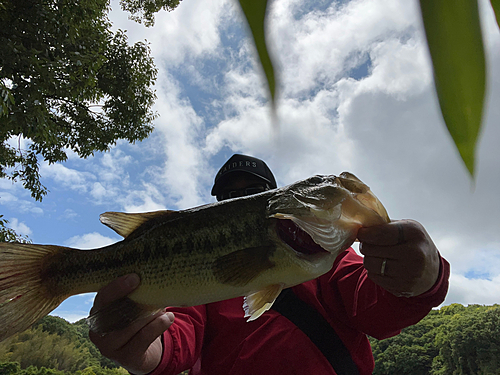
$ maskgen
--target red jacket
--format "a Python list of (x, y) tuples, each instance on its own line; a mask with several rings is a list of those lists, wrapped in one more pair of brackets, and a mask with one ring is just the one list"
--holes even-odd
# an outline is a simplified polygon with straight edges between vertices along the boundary
[[(271, 309), (255, 321), (247, 322), (243, 315), (243, 297), (205, 305), (185, 308), (169, 308), (175, 315), (175, 322), (163, 335), (164, 351), (160, 365), (149, 375), (176, 375), (186, 369), (193, 368), (190, 374), (244, 375), (309, 374), (336, 374), (329, 362), (305, 334), (286, 318)], [(338, 256), (331, 271), (314, 280), (304, 283), (293, 288), (297, 296), (317, 309), (332, 326), (349, 351), (361, 374), (373, 374), (374, 361), (366, 334), (381, 339), (397, 335), (402, 328), (415, 324), (429, 313), (430, 309), (442, 303), (447, 292), (450, 269), (448, 262), (441, 258), (440, 277), (432, 289), (419, 296), (410, 298), (396, 297), (369, 280), (361, 257), (356, 254), (352, 248)]]

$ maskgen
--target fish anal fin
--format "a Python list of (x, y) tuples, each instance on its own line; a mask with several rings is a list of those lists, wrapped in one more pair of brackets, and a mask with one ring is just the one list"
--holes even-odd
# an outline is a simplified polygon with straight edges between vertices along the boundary
[(126, 328), (127, 327), (139, 319), (150, 317), (162, 309), (139, 304), (127, 297), (123, 297), (112, 302), (106, 305), (100, 309), (92, 313), (86, 320), (90, 330), (98, 334), (104, 334)]
[(261, 290), (257, 292), (251, 294), (245, 297), (243, 307), (248, 322), (252, 321), (260, 317), (263, 313), (271, 308), (274, 302), (281, 292), (283, 290), (284, 284), (272, 284)]
[(275, 248), (274, 245), (249, 248), (238, 250), (220, 257), (215, 260), (212, 266), (212, 270), (214, 275), (218, 281), (224, 284), (228, 284), (234, 286), (245, 286), (252, 280), (267, 269), (274, 267), (274, 263), (269, 258)]
[(166, 210), (161, 210), (159, 211), (141, 213), (134, 213), (112, 212), (107, 212), (100, 215), (100, 221), (120, 235), (126, 238), (128, 236), (143, 224), (148, 221), (159, 217), (175, 213), (178, 211)]

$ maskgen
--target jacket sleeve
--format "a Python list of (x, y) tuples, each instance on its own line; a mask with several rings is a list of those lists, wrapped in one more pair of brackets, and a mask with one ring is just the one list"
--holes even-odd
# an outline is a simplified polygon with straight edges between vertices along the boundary
[(448, 288), (448, 281), (450, 273), (450, 267), (447, 261), (440, 256), (440, 270), (438, 279), (432, 288), (423, 294), (415, 297), (397, 297), (377, 285), (367, 277), (367, 272), (363, 265), (363, 258), (356, 254), (353, 249), (349, 249), (338, 257), (334, 266), (333, 271), (319, 281), (323, 299), (322, 303), (328, 314), (332, 314), (349, 326), (353, 327), (362, 332), (378, 339), (383, 339), (400, 333), (401, 329), (415, 324), (428, 314), (431, 309), (438, 306), (444, 301)]
[(203, 305), (194, 307), (180, 308), (168, 308), (167, 311), (173, 312), (175, 316), (174, 322), (170, 328), (162, 334), (163, 353), (160, 363), (154, 371), (148, 375), (176, 375), (187, 369), (192, 367), (200, 356), (204, 335), (206, 319), (206, 307)]

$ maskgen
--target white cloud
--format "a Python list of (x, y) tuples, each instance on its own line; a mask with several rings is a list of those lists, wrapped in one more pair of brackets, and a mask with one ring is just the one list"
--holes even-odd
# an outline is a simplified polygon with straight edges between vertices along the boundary
[[(453, 273), (447, 303), (493, 303), (499, 300), (500, 239), (498, 230), (500, 203), (497, 194), (500, 178), (498, 171), (499, 150), (500, 84), (500, 36), (490, 5), (482, 0), (490, 68), (488, 104), (478, 157), (476, 181), (473, 189), (443, 123), (433, 86), (431, 67), (416, 1), (382, 0), (356, 0), (339, 5), (334, 1), (328, 10), (308, 11), (318, 3), (295, 0), (272, 1), (270, 38), (275, 47), (282, 84), (278, 104), (279, 130), (273, 131), (264, 83), (248, 39), (240, 40), (237, 32), (242, 20), (232, 1), (183, 1), (175, 12), (158, 14), (156, 27), (149, 29), (126, 21), (126, 14), (112, 13), (115, 26), (128, 29), (132, 41), (148, 38), (159, 69), (156, 110), (160, 113), (155, 132), (146, 142), (131, 146), (120, 143), (112, 151), (81, 164), (72, 159), (67, 165), (42, 166), (42, 175), (57, 187), (79, 193), (81, 197), (106, 206), (118, 205), (129, 212), (192, 207), (209, 201), (209, 187), (224, 155), (241, 152), (263, 158), (274, 171), (280, 186), (314, 174), (337, 174), (345, 170), (351, 171), (371, 186), (394, 218), (413, 218), (423, 223), (452, 267)], [(116, 240), (94, 233), (71, 238), (67, 244), (78, 247), (104, 246)], [(5, 207), (33, 210), (35, 206), (23, 205), (20, 192), (2, 184), (1, 201)], [(354, 79), (348, 74), (368, 62), (364, 74)], [(75, 210), (67, 211), (68, 216), (80, 213)]]
[[(462, 295), (474, 302), (498, 300), (498, 296), (485, 298), (488, 285), (496, 291), (499, 276), (500, 240), (498, 229), (500, 202), (496, 193), (500, 180), (498, 165), (500, 154), (496, 145), (500, 132), (498, 125), (500, 110), (496, 105), (489, 105), (479, 155), (478, 170), (474, 190), (443, 124), (433, 86), (431, 67), (415, 2), (385, 1), (353, 1), (339, 10), (333, 7), (326, 12), (313, 12), (297, 18), (297, 1), (274, 2), (272, 36), (278, 52), (283, 89), (278, 109), (281, 125), (277, 139), (273, 140), (267, 107), (262, 103), (254, 72), (235, 69), (227, 74), (230, 90), (224, 104), (234, 112), (210, 131), (207, 137), (207, 152), (216, 153), (225, 146), (265, 158), (275, 171), (281, 184), (288, 183), (315, 173), (338, 173), (346, 169), (352, 171), (371, 186), (394, 218), (414, 218), (422, 222), (434, 238), (442, 253), (452, 263), (454, 271), (451, 296)], [(498, 26), (494, 24), (491, 9), (487, 9), (488, 28), (489, 57), (492, 68), (489, 103), (497, 103), (500, 98), (500, 65)], [(355, 53), (368, 53), (372, 64), (366, 77), (357, 80), (345, 77), (352, 57)], [(474, 285), (479, 288), (474, 298)]]
[(40, 174), (45, 178), (50, 178), (62, 186), (85, 194), (88, 190), (90, 182), (93, 182), (96, 178), (94, 174), (87, 172), (69, 168), (59, 163), (49, 165), (48, 163), (42, 163), (40, 169)]
[(0, 192), (0, 204), (6, 207), (14, 209), (18, 213), (29, 213), (36, 216), (40, 216), (44, 213), (43, 209), (33, 202), (24, 198), (27, 194), (24, 192), (19, 192), (23, 189), (18, 186), (12, 186), (8, 191), (2, 190)]
[(465, 305), (472, 304), (481, 304), (488, 305), (497, 304), (500, 300), (500, 275), (490, 280), (486, 279), (471, 279), (467, 278), (462, 275), (452, 273), (450, 280), (450, 289), (445, 301), (446, 305), (453, 303), (460, 303)]
[(21, 235), (28, 236), (32, 234), (32, 230), (23, 222), (18, 222), (20, 221), (16, 218), (13, 218), (9, 219), (9, 224), (7, 225), (17, 233)]
[(340, 6), (334, 1), (326, 11), (317, 11), (309, 12), (301, 17), (297, 17), (302, 2), (290, 0), (274, 2), (271, 21), (269, 26), (270, 37), (277, 49), (277, 56), (284, 81), (284, 90), (287, 94), (296, 95), (316, 88), (318, 84), (322, 86), (334, 84), (337, 80), (346, 74), (348, 69), (353, 67), (348, 64), (354, 55), (368, 52), (382, 40), (405, 37), (413, 29), (416, 18), (414, 2), (403, 2), (395, 0), (353, 1)]
[(128, 182), (128, 178), (127, 167), (131, 166), (132, 161), (132, 157), (130, 155), (126, 155), (123, 151), (118, 148), (114, 148), (111, 152), (103, 154), (101, 159), (99, 167), (96, 171), (100, 181), (109, 182), (121, 181), (122, 184)]
[(202, 119), (197, 115), (189, 101), (180, 98), (179, 88), (171, 76), (163, 76), (161, 90), (158, 94), (158, 100), (156, 106), (161, 109), (163, 114), (157, 122), (156, 127), (162, 138), (165, 156), (165, 163), (161, 178), (162, 188), (167, 191), (173, 202), (179, 209), (199, 205), (203, 203), (199, 186), (199, 181), (205, 177), (206, 165), (200, 145), (200, 136), (204, 131), (204, 124)]
[(119, 11), (118, 1), (113, 1), (113, 11), (110, 16), (114, 23), (114, 28), (121, 28), (129, 31), (131, 42), (147, 39), (155, 53), (156, 57), (161, 59), (170, 64), (183, 64), (187, 58), (203, 55), (208, 56), (215, 53), (220, 43), (219, 22), (226, 14), (232, 14), (233, 2), (226, 0), (214, 0), (210, 1), (198, 0), (194, 0), (187, 2), (181, 2), (174, 12), (167, 12), (163, 11), (156, 14), (156, 20), (154, 28), (146, 28), (127, 19), (127, 14)]
[(74, 236), (64, 242), (66, 246), (72, 247), (80, 249), (91, 249), (103, 247), (111, 244), (117, 242), (117, 239), (104, 236), (96, 232), (92, 233), (88, 233), (83, 235)]
[(79, 216), (79, 214), (73, 210), (71, 209), (66, 209), (63, 214), (60, 218), (67, 220), (72, 220)]
[(129, 193), (122, 203), (126, 212), (146, 212), (151, 211), (162, 210), (166, 207), (160, 202), (164, 201), (164, 196), (158, 189), (154, 184), (143, 183), (143, 189), (131, 191)]

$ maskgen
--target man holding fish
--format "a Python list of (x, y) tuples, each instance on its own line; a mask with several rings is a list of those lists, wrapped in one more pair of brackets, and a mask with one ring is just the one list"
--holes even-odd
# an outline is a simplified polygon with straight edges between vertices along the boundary
[[(344, 186), (353, 185), (359, 200), (379, 213), (386, 221), (360, 221), (371, 224), (356, 227), (356, 236), (360, 243), (359, 248), (364, 257), (358, 256), (352, 248), (336, 253), (320, 277), (296, 285), (290, 284), (271, 285), (265, 292), (191, 307), (170, 307), (135, 321), (126, 328), (103, 334), (90, 332), (91, 339), (105, 356), (117, 362), (133, 374), (174, 375), (188, 369), (194, 374), (371, 374), (375, 365), (366, 334), (381, 339), (397, 335), (402, 328), (415, 324), (443, 301), (447, 292), (450, 268), (421, 224), (411, 220), (390, 221), (383, 207), (368, 189), (359, 189), (357, 177), (349, 174), (341, 174)], [(263, 161), (249, 156), (235, 154), (225, 163), (216, 176), (212, 194), (220, 201), (257, 194), (276, 188), (275, 177)], [(329, 249), (331, 237), (309, 233), (306, 225), (291, 214), (275, 213), (271, 217), (279, 218), (277, 228), (280, 237), (299, 258), (316, 259)], [(100, 290), (96, 297), (91, 314), (132, 293), (142, 283), (138, 274), (129, 274), (115, 280)], [(304, 198), (297, 198), (312, 211), (317, 210), (315, 197), (311, 198), (306, 185)], [(356, 222), (354, 215), (346, 219), (343, 211), (343, 221)], [(317, 176), (313, 183), (322, 183), (324, 177)], [(234, 279), (222, 278), (229, 285)], [(275, 306), (269, 309), (278, 295)], [(246, 318), (241, 307), (245, 305)]]

